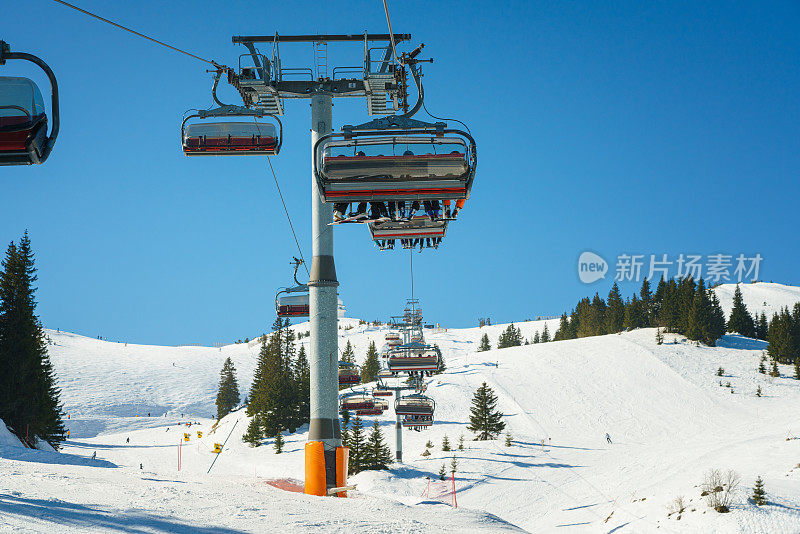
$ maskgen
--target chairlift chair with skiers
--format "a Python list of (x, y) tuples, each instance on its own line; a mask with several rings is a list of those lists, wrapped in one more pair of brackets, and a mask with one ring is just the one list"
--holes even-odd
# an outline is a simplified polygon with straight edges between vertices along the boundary
[(394, 349), (390, 351), (387, 363), (387, 367), (390, 372), (404, 372), (427, 371), (432, 372), (439, 369), (441, 358), (441, 351), (435, 346), (428, 345), (418, 342), (413, 342)]

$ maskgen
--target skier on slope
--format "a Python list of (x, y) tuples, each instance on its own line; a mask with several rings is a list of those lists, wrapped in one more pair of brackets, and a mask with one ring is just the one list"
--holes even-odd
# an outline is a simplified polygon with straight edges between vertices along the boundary
[(605, 438), (606, 436), (607, 443), (612, 444), (612, 441), (610, 437), (609, 433), (606, 433)]

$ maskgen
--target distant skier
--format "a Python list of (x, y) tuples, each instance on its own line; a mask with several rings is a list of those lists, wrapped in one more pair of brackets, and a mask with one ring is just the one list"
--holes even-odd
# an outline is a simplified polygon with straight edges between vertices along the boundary
[(126, 439), (126, 443), (129, 443), (130, 442), (130, 438), (128, 436)]
[(95, 460), (96, 458), (96, 451), (94, 451), (91, 457), (92, 460)]
[(141, 463), (140, 463), (140, 470), (144, 469), (143, 468), (143, 464)]
[(609, 433), (606, 433), (605, 438), (606, 436), (607, 443), (612, 444), (612, 441), (610, 437)]

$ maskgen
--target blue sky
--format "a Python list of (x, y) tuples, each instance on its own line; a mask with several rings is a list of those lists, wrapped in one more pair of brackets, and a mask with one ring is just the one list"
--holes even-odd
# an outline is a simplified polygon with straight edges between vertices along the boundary
[[(577, 257), (589, 249), (613, 264), (618, 254), (762, 254), (760, 278), (799, 285), (796, 220), (800, 158), (800, 6), (795, 2), (655, 2), (389, 2), (395, 32), (410, 32), (436, 62), (425, 66), (426, 103), (430, 112), (467, 121), (478, 143), (479, 166), (471, 198), (439, 250), (414, 254), (415, 288), (428, 321), (465, 327), (488, 315), (495, 323), (560, 313), (591, 292), (607, 293), (612, 275), (589, 286), (578, 281)], [(29, 228), (40, 268), (39, 312), (45, 326), (134, 342), (168, 344), (225, 342), (265, 332), (274, 318), (274, 291), (290, 282), (289, 260), (297, 252), (264, 158), (185, 158), (179, 148), (179, 125), (184, 110), (211, 105), (207, 66), (46, 0), (5, 5), (0, 34), (14, 49), (41, 55), (57, 73), (61, 90), (62, 128), (54, 153), (43, 167), (0, 167), (0, 243), (7, 244)], [(385, 32), (382, 2), (272, 2), (107, 2), (80, 0), (80, 6), (197, 54), (233, 65), (244, 49), (230, 44), (232, 34)], [(386, 319), (399, 311), (410, 291), (408, 251), (379, 252), (371, 243), (365, 227), (336, 227), (335, 246), (340, 292), (351, 316)], [(310, 257), (309, 101), (287, 101), (283, 150), (273, 161), (306, 257)], [(334, 127), (368, 120), (363, 100), (335, 100)], [(310, 44), (283, 47), (283, 66), (310, 66), (313, 56)], [(361, 45), (331, 45), (331, 65), (359, 65)], [(32, 75), (45, 84), (34, 68), (9, 61), (0, 75)], [(639, 284), (626, 282), (621, 289), (628, 295)], [(232, 102), (236, 94), (226, 87), (220, 94)]]

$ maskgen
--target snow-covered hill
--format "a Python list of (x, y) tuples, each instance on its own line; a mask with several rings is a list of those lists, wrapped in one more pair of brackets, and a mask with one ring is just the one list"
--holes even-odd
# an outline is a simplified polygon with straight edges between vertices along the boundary
[[(426, 432), (404, 431), (404, 463), (386, 472), (364, 472), (352, 478), (359, 488), (346, 500), (313, 498), (268, 487), (268, 478), (302, 479), (305, 428), (288, 437), (285, 452), (277, 456), (270, 445), (252, 449), (240, 441), (247, 422), (242, 410), (226, 417), (212, 433), (211, 422), (219, 370), (228, 355), (235, 363), (243, 393), (248, 389), (259, 346), (231, 345), (220, 348), (127, 346), (49, 330), (51, 354), (63, 392), (71, 435), (58, 464), (51, 454), (11, 447), (0, 439), (0, 529), (80, 531), (84, 530), (258, 532), (279, 528), (294, 532), (345, 531), (349, 532), (502, 531), (520, 528), (534, 532), (800, 532), (800, 448), (800, 385), (787, 365), (777, 379), (756, 372), (765, 343), (730, 334), (716, 348), (700, 347), (671, 334), (658, 347), (653, 329), (476, 353), (479, 338), (486, 332), (494, 346), (505, 324), (491, 327), (426, 331), (427, 340), (442, 347), (448, 371), (429, 379), (428, 392), (437, 402), (436, 423)], [(515, 444), (505, 448), (504, 441), (474, 442), (466, 428), (472, 394), (484, 381), (494, 389)], [(712, 512), (701, 499), (699, 485), (709, 468), (733, 469), (742, 475), (742, 488), (730, 515)], [(455, 456), (459, 510), (421, 499), (427, 476), (432, 477)], [(361, 362), (371, 340), (380, 346), (388, 329), (340, 319), (340, 349), (350, 340)], [(743, 284), (744, 301), (756, 311), (759, 299), (775, 309), (788, 305), (799, 289), (771, 284)], [(764, 478), (770, 505), (758, 508), (746, 498), (757, 475)], [(682, 495), (689, 505), (680, 520), (667, 515), (671, 501)], [(545, 321), (517, 323), (526, 339), (544, 328)], [(377, 418), (393, 447), (393, 417), (391, 411)], [(231, 436), (209, 475), (213, 446)], [(465, 450), (441, 451), (445, 434), (455, 446), (464, 435)], [(421, 457), (428, 439), (435, 444), (430, 457)], [(717, 294), (733, 293), (733, 286), (720, 286)], [(179, 442), (183, 468), (176, 470)], [(545, 322), (554, 333), (557, 319)], [(293, 328), (305, 333), (307, 322)], [(184, 432), (190, 433), (190, 442), (181, 441)], [(194, 420), (192, 428), (177, 424)]]
[[(791, 311), (794, 305), (800, 301), (800, 287), (786, 285), (775, 283), (758, 282), (749, 284), (740, 284), (744, 303), (751, 314), (758, 314), (765, 313), (768, 320), (772, 319), (773, 314), (786, 307)], [(715, 292), (726, 315), (730, 314), (736, 284), (723, 284), (714, 288)]]

